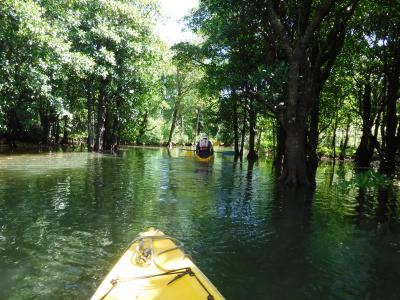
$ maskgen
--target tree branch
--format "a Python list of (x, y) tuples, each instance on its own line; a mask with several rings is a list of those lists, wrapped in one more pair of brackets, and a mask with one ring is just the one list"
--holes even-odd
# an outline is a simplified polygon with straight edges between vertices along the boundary
[(303, 35), (307, 27), (311, 9), (311, 0), (304, 0), (299, 6), (298, 20), (298, 24), (297, 33), (299, 37)]
[(326, 15), (328, 14), (332, 7), (335, 2), (335, 0), (325, 0), (319, 7), (316, 12), (314, 17), (310, 24), (307, 27), (304, 35), (302, 39), (302, 43), (305, 47), (306, 46), (308, 45), (314, 33)]
[(288, 59), (291, 60), (291, 59), (293, 55), (293, 50), (290, 44), (290, 41), (284, 26), (278, 16), (274, 8), (273, 7), (272, 1), (269, 1), (268, 10), (268, 14), (271, 20), (271, 24), (273, 28), (276, 32), (277, 37), (281, 43), (284, 51)]
[[(314, 65), (314, 73), (317, 72), (320, 83), (322, 84), (326, 81), (330, 74), (332, 68), (340, 51), (343, 47), (346, 33), (347, 23), (350, 18), (354, 12), (358, 0), (352, 0), (351, 4), (342, 9), (338, 14), (337, 19), (332, 30), (328, 34), (325, 46), (318, 54), (316, 61)], [(325, 68), (321, 69), (324, 64), (325, 64)]]

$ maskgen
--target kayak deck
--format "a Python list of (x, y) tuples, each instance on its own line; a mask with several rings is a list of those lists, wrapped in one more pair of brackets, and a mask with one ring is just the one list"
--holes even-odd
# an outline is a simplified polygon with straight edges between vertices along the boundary
[(184, 253), (180, 248), (177, 241), (158, 230), (152, 228), (147, 231), (140, 234), (131, 244), (127, 250), (105, 278), (91, 299), (96, 300), (104, 299), (108, 300), (133, 299), (162, 299), (169, 300), (192, 299), (215, 300), (224, 298), (215, 287), (201, 271)]

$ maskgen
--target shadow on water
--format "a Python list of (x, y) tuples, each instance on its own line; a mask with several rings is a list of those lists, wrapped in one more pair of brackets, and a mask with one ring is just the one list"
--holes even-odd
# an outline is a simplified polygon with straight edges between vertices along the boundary
[(360, 187), (356, 198), (357, 204), (356, 209), (358, 213), (357, 224), (364, 227), (375, 230), (376, 235), (372, 242), (376, 252), (374, 260), (371, 264), (371, 277), (368, 288), (369, 291), (367, 295), (371, 299), (397, 299), (396, 295), (400, 295), (400, 286), (391, 284), (400, 278), (399, 258), (400, 254), (400, 231), (398, 211), (398, 199), (392, 187), (385, 187), (379, 187), (373, 194), (364, 187)]

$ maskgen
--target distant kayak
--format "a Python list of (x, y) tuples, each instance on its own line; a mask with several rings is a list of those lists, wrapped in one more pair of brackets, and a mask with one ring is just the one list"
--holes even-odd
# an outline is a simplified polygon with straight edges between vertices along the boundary
[(127, 250), (105, 278), (91, 299), (98, 300), (144, 299), (148, 300), (152, 299), (177, 300), (195, 300), (199, 299), (206, 300), (211, 300), (224, 299), (216, 288), (201, 271), (184, 253), (181, 248), (181, 244), (176, 240), (166, 235), (159, 230), (151, 228), (148, 231), (140, 233), (132, 242)]
[(209, 157), (204, 157), (204, 158), (199, 156), (198, 154), (195, 154), (195, 160), (201, 162), (209, 162), (213, 159), (213, 155), (207, 156)]

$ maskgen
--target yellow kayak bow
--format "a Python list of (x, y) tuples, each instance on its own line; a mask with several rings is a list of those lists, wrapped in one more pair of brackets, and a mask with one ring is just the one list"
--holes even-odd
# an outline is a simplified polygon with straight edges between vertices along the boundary
[(195, 157), (196, 161), (203, 162), (208, 162), (212, 161), (213, 157), (213, 155), (211, 155), (205, 158), (200, 157), (199, 155), (195, 154)]
[(181, 249), (181, 244), (176, 240), (166, 235), (162, 231), (152, 228), (144, 232), (140, 233), (132, 242), (127, 250), (105, 278), (91, 299), (94, 300), (101, 300), (143, 299), (150, 300), (156, 299), (171, 300), (215, 300), (224, 299), (216, 288), (201, 271), (184, 253)]

